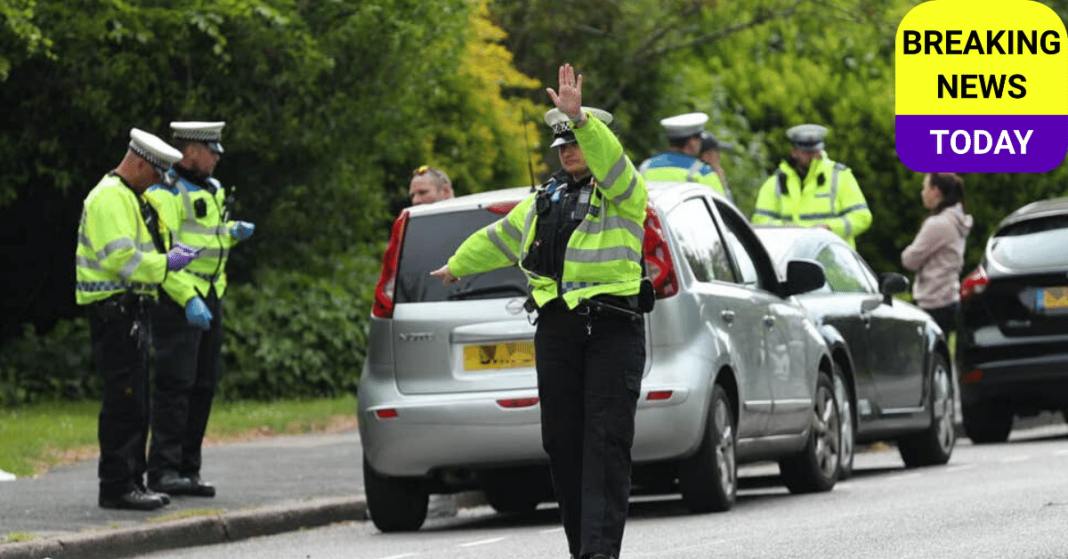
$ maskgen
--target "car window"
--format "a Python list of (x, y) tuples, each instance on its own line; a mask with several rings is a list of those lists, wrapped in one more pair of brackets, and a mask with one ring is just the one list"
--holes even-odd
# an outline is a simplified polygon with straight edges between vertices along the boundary
[(863, 278), (865, 281), (868, 288), (867, 290), (872, 293), (879, 292), (880, 284), (878, 277), (864, 259), (854, 251), (851, 251), (851, 256), (858, 262), (858, 266)]
[(444, 286), (439, 278), (429, 276), (429, 272), (442, 266), (462, 242), (474, 232), (489, 224), (501, 219), (502, 215), (485, 209), (469, 210), (413, 217), (408, 221), (401, 251), (396, 282), (396, 303), (427, 302), (467, 299), (482, 299), (525, 296), (528, 291), (526, 279), (518, 267), (514, 266), (462, 278), (459, 282)]
[(717, 210), (722, 218), (725, 228), (722, 234), (726, 240), (729, 253), (735, 265), (736, 275), (739, 279), (737, 283), (772, 291), (777, 282), (777, 278), (766, 252), (746, 221), (733, 209), (716, 200)]
[(833, 292), (840, 293), (871, 293), (872, 291), (861, 267), (850, 250), (840, 245), (829, 245), (820, 251), (816, 260), (823, 265), (827, 283)]
[(668, 217), (668, 222), (697, 281), (706, 282), (717, 280), (735, 282), (736, 278), (728, 256), (707, 204), (703, 198), (692, 198), (684, 202), (671, 211)]

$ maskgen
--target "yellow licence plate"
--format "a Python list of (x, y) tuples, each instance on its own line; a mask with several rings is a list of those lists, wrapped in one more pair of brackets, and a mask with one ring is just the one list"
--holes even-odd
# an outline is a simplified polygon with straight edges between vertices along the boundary
[(464, 369), (469, 371), (493, 369), (528, 367), (533, 367), (535, 362), (533, 342), (509, 342), (505, 343), (471, 345), (465, 346), (463, 350), (464, 360)]
[(1036, 292), (1036, 306), (1040, 309), (1068, 309), (1068, 287), (1051, 287), (1041, 289)]

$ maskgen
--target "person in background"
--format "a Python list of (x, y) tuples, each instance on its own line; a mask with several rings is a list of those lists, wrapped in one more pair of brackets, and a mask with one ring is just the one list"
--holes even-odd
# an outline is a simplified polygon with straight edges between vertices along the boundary
[(128, 150), (118, 167), (106, 174), (85, 198), (78, 231), (78, 242), (75, 255), (77, 304), (87, 308), (95, 368), (103, 377), (103, 394), (98, 426), (100, 453), (98, 468), (100, 508), (112, 509), (155, 510), (169, 503), (169, 497), (146, 489), (144, 479), (146, 468), (145, 450), (149, 425), (149, 355), (152, 336), (149, 309), (156, 301), (159, 287), (167, 277), (188, 265), (196, 256), (193, 249), (178, 244), (167, 251), (167, 238), (162, 234), (156, 212), (143, 196), (146, 189), (166, 175), (168, 169), (182, 157), (181, 153), (154, 135), (135, 128), (131, 130)]
[(608, 112), (582, 106), (582, 79), (568, 63), (559, 68), (559, 92), (547, 90), (556, 107), (545, 114), (545, 121), (553, 128), (562, 170), (499, 220), (470, 236), (434, 275), (448, 284), (464, 276), (516, 265), (527, 275), (531, 292), (527, 310), (537, 309), (535, 347), (543, 446), (549, 457), (551, 476), (570, 552), (575, 559), (607, 559), (619, 556), (628, 509), (635, 412), (646, 357), (644, 314), (650, 307), (651, 291), (642, 288), (642, 247), (647, 199), (646, 184), (607, 125), (612, 120)]
[(426, 165), (422, 165), (413, 171), (412, 177), (409, 187), (409, 198), (412, 206), (430, 203), (453, 198), (454, 194), (450, 178), (443, 170)]
[(752, 220), (753, 224), (794, 225), (825, 228), (839, 235), (852, 247), (856, 247), (855, 238), (871, 227), (872, 215), (865, 198), (851, 170), (845, 165), (829, 159), (824, 150), (824, 139), (828, 131), (825, 127), (814, 124), (802, 124), (788, 129), (786, 133), (792, 144), (791, 155), (780, 163), (778, 168), (759, 190)]
[(721, 142), (711, 133), (703, 130), (701, 136), (702, 141), (700, 151), (699, 158), (711, 167), (716, 174), (723, 188), (723, 192), (733, 203), (734, 199), (732, 193), (727, 183), (724, 171), (721, 162), (721, 152), (725, 151), (729, 151), (733, 149), (732, 144)]
[(704, 127), (709, 118), (706, 113), (696, 112), (669, 117), (659, 121), (666, 131), (669, 142), (668, 151), (643, 161), (638, 168), (646, 180), (695, 182), (707, 185), (722, 194), (727, 194), (723, 184), (713, 168), (699, 158), (702, 150)]
[(198, 250), (199, 258), (185, 270), (163, 283), (163, 299), (153, 313), (153, 325), (155, 333), (156, 375), (152, 400), (152, 432), (148, 463), (149, 489), (166, 494), (214, 497), (216, 488), (201, 478), (203, 440), (220, 374), (223, 331), (222, 301), (227, 285), (225, 270), (230, 249), (253, 233), (254, 225), (248, 222), (229, 220), (231, 200), (222, 186), (212, 175), (223, 153), (221, 134), (225, 122), (171, 122), (174, 139), (182, 153), (182, 159), (171, 172), (168, 183), (152, 187), (147, 195), (159, 208), (161, 218), (174, 240)]
[(966, 239), (973, 224), (972, 216), (967, 214), (965, 208), (964, 180), (954, 173), (928, 173), (924, 177), (921, 195), (923, 205), (929, 212), (914, 239), (901, 253), (901, 261), (905, 268), (916, 273), (912, 292), (914, 302), (932, 316), (942, 329), (948, 339), (951, 332), (955, 332), (960, 310), (960, 276), (963, 268)]

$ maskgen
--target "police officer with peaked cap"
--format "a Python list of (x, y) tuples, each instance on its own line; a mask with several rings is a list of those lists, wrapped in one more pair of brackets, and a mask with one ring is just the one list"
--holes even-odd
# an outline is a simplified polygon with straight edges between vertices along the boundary
[(660, 121), (666, 132), (669, 140), (668, 151), (643, 161), (638, 169), (647, 180), (696, 182), (710, 186), (718, 192), (727, 195), (727, 190), (713, 168), (700, 158), (702, 150), (704, 127), (709, 118), (707, 114), (700, 112), (695, 112), (665, 118)]
[(535, 347), (543, 445), (549, 456), (553, 485), (571, 555), (578, 559), (618, 558), (627, 514), (636, 403), (645, 362), (645, 332), (643, 312), (651, 308), (652, 291), (643, 289), (641, 261), (647, 198), (645, 183), (606, 124), (611, 120), (609, 113), (581, 106), (582, 75), (576, 79), (572, 66), (565, 64), (559, 68), (559, 93), (548, 91), (556, 106), (544, 116), (554, 132), (553, 146), (558, 147), (563, 170), (499, 220), (470, 236), (435, 274), (449, 284), (462, 277), (517, 264), (527, 275), (532, 295), (527, 308), (537, 312)]
[(781, 162), (773, 175), (764, 183), (759, 191), (752, 220), (753, 224), (796, 225), (825, 228), (837, 234), (855, 248), (855, 238), (871, 226), (872, 215), (865, 198), (851, 170), (845, 165), (834, 161), (826, 156), (824, 141), (829, 129), (818, 124), (803, 124), (789, 128), (786, 133), (792, 145), (791, 155)]
[(174, 140), (182, 153), (181, 161), (174, 166), (169, 184), (153, 186), (147, 194), (160, 209), (161, 219), (174, 239), (199, 251), (199, 258), (170, 281), (164, 283), (160, 305), (153, 311), (156, 357), (156, 374), (152, 402), (152, 433), (148, 462), (149, 489), (169, 494), (214, 497), (216, 487), (200, 478), (202, 462), (201, 448), (220, 372), (223, 328), (221, 300), (227, 287), (225, 269), (230, 248), (253, 233), (254, 224), (228, 219), (232, 200), (212, 173), (224, 151), (220, 137), (226, 122), (171, 122)]
[(76, 277), (76, 303), (87, 307), (95, 368), (103, 377), (103, 394), (98, 429), (100, 452), (98, 467), (99, 489), (98, 503), (101, 508), (155, 510), (169, 503), (169, 496), (146, 490), (144, 480), (146, 466), (145, 451), (149, 422), (149, 349), (151, 342), (151, 323), (147, 312), (155, 302), (160, 284), (195, 258), (195, 251), (177, 244), (168, 251), (169, 239), (161, 233), (157, 213), (141, 194), (181, 158), (181, 153), (154, 135), (135, 128), (131, 132), (127, 153), (118, 166), (104, 176), (84, 199), (75, 257)]
[(711, 167), (718, 177), (727, 198), (733, 202), (733, 195), (727, 183), (724, 171), (721, 162), (721, 152), (733, 150), (733, 144), (723, 142), (710, 132), (702, 131), (701, 136), (701, 145), (699, 158)]

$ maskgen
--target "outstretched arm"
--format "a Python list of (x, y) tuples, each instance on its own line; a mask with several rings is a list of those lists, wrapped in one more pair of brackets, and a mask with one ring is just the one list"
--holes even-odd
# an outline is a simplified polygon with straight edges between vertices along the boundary
[(584, 126), (588, 117), (581, 109), (582, 105), (582, 82), (583, 78), (581, 74), (576, 77), (574, 69), (569, 63), (565, 63), (558, 69), (559, 93), (550, 88), (545, 89), (557, 108), (568, 116), (575, 123), (573, 127), (578, 128)]

